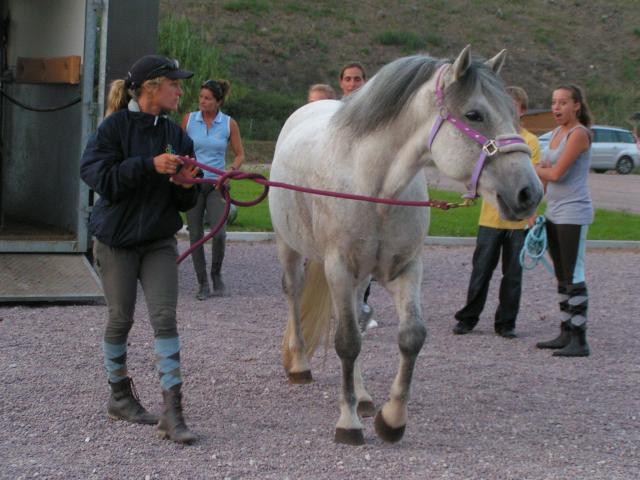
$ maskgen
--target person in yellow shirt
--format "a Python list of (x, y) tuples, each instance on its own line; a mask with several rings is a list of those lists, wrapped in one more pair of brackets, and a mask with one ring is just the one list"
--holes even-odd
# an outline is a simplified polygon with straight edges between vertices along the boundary
[[(476, 246), (473, 256), (473, 266), (468, 288), (466, 305), (454, 315), (457, 321), (453, 329), (454, 334), (462, 335), (471, 332), (478, 322), (481, 313), (485, 305), (491, 278), (501, 256), (502, 259), (502, 277), (499, 294), (499, 304), (494, 316), (494, 329), (497, 335), (507, 338), (516, 338), (515, 325), (520, 303), (522, 280), (522, 268), (519, 262), (519, 254), (523, 246), (527, 227), (533, 224), (535, 216), (528, 220), (514, 222), (501, 219), (496, 208), (483, 200), (480, 215)], [(518, 117), (521, 118), (527, 108), (528, 100), (526, 92), (520, 87), (512, 86), (507, 88), (514, 101)], [(519, 132), (529, 146), (532, 152), (532, 164), (538, 164), (540, 159), (540, 148), (536, 136), (521, 127)]]

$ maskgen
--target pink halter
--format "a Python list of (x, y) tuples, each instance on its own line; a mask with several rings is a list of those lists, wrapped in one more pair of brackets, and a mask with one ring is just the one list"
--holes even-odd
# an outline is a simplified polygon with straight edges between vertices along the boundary
[[(487, 157), (490, 157), (498, 153), (506, 151), (521, 151), (531, 153), (523, 137), (516, 134), (505, 136), (499, 136), (502, 138), (489, 139), (478, 132), (469, 127), (463, 122), (451, 115), (444, 104), (444, 92), (441, 85), (441, 79), (445, 69), (451, 65), (447, 64), (439, 68), (436, 84), (435, 92), (439, 109), (440, 109), (438, 117), (430, 133), (428, 140), (428, 146), (430, 150), (434, 139), (445, 120), (449, 122), (469, 138), (482, 146), (482, 150), (474, 168), (472, 176), (467, 187), (468, 191), (462, 198), (473, 200), (478, 197), (477, 190), (477, 185)], [(515, 148), (505, 149), (505, 147), (522, 144), (525, 148)]]

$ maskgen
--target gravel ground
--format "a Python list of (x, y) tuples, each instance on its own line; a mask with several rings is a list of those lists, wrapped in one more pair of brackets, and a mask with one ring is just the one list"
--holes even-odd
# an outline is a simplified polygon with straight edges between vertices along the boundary
[[(353, 447), (334, 444), (333, 434), (338, 415), (339, 365), (334, 351), (319, 354), (313, 362), (315, 383), (304, 386), (287, 385), (280, 363), (279, 345), (285, 319), (285, 301), (280, 289), (280, 271), (273, 244), (230, 243), (225, 264), (230, 297), (199, 302), (194, 299), (196, 284), (189, 260), (180, 267), (181, 285), (179, 308), (186, 414), (189, 425), (200, 437), (199, 443), (186, 448), (158, 438), (154, 428), (107, 420), (104, 410), (108, 394), (99, 347), (106, 313), (103, 305), (0, 306), (0, 478), (165, 479), (231, 478), (236, 479), (389, 479), (636, 479), (640, 477), (640, 398), (638, 278), (639, 251), (589, 251), (587, 261), (588, 284), (592, 293), (589, 337), (593, 355), (585, 359), (557, 359), (533, 346), (537, 340), (554, 336), (557, 330), (554, 281), (542, 266), (526, 274), (517, 340), (506, 340), (493, 335), (492, 318), (498, 283), (493, 284), (486, 312), (474, 333), (461, 337), (450, 334), (454, 311), (463, 304), (470, 267), (472, 247), (424, 247), (423, 309), (430, 335), (417, 362), (406, 434), (399, 444), (387, 445), (375, 436), (371, 419), (365, 420), (365, 446)], [(397, 319), (388, 294), (375, 283), (370, 299), (381, 327), (369, 332), (363, 347), (363, 368), (369, 391), (378, 403), (385, 401), (398, 361), (396, 341)], [(130, 340), (129, 368), (145, 405), (154, 411), (160, 411), (160, 392), (153, 362), (153, 343), (144, 302), (140, 302)]]

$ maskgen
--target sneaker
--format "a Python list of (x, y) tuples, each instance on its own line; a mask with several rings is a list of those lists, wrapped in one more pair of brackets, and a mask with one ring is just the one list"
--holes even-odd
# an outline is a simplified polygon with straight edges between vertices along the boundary
[(473, 329), (473, 327), (471, 327), (463, 322), (459, 321), (458, 321), (456, 325), (454, 326), (452, 330), (454, 334), (458, 335), (462, 335), (470, 333)]
[(512, 328), (506, 328), (496, 331), (496, 334), (504, 338), (510, 339), (517, 338), (517, 334), (516, 334), (514, 329)]
[(372, 318), (373, 310), (369, 304), (362, 302), (360, 305), (360, 310), (359, 315), (358, 322), (360, 326), (361, 332), (377, 327), (378, 323)]
[(366, 330), (370, 330), (378, 327), (379, 326), (377, 321), (375, 319), (371, 318), (370, 318), (366, 326)]

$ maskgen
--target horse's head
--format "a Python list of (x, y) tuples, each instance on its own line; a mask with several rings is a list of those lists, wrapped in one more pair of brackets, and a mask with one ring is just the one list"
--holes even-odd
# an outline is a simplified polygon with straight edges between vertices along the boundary
[(531, 164), (531, 152), (522, 138), (518, 135), (516, 114), (512, 100), (498, 75), (506, 56), (505, 50), (486, 62), (472, 61), (468, 45), (462, 51), (453, 63), (444, 64), (435, 75), (429, 95), (437, 107), (437, 117), (429, 139), (432, 158), (439, 169), (449, 176), (468, 183), (471, 189), (467, 196), (475, 196), (476, 191), (497, 208), (502, 216), (509, 220), (520, 220), (533, 215), (543, 195), (542, 186)]

